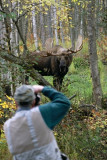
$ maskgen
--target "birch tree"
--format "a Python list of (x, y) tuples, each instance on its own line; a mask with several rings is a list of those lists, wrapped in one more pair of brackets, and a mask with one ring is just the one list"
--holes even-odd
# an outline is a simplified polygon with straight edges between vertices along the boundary
[[(64, 37), (63, 26), (62, 19), (61, 21), (59, 16), (59, 26), (60, 34), (59, 32), (60, 36), (61, 39), (63, 45), (64, 43)], [(58, 11), (59, 9), (60, 13), (61, 13), (60, 1), (58, 0), (59, 6)]]
[(57, 46), (59, 43), (58, 38), (57, 25), (57, 17), (56, 8), (53, 4), (52, 6), (52, 11), (51, 9), (52, 13), (53, 21), (54, 33)]
[[(5, 38), (5, 36), (4, 36), (6, 32), (5, 33), (5, 28), (3, 20), (4, 19), (2, 13), (0, 16), (0, 49), (4, 49), (6, 45)], [(1, 95), (0, 93), (0, 99), (3, 95), (4, 91), (4, 84), (5, 86), (4, 81), (4, 76), (3, 78), (4, 73), (3, 75), (5, 69), (3, 68), (5, 68), (5, 64), (6, 64), (4, 60), (0, 57), (0, 85), (1, 83), (0, 87), (0, 91)], [(0, 8), (1, 10), (1, 6)]]
[(69, 30), (70, 34), (69, 32), (72, 44), (72, 48), (74, 51), (75, 45), (75, 9), (74, 11), (75, 6), (73, 2), (69, 0), (69, 10), (68, 14), (69, 22)]
[(51, 11), (51, 7), (48, 7), (47, 16), (47, 38), (53, 38), (53, 33), (52, 22), (52, 18), (51, 15), (52, 17)]
[(41, 36), (42, 46), (44, 49), (45, 45), (45, 34), (44, 23), (44, 19), (42, 9), (41, 3), (40, 5), (40, 13), (39, 11), (40, 17), (40, 24)]
[[(11, 74), (9, 62), (4, 61), (6, 60), (1, 59), (1, 78), (2, 84), (1, 82), (3, 89), (6, 91), (4, 92), (10, 96), (11, 95), (11, 91), (12, 87), (11, 82), (12, 77)], [(6, 17), (6, 15), (3, 17), (2, 15), (1, 28), (1, 38), (3, 38), (4, 39), (5, 37), (5, 40), (4, 43), (2, 39), (1, 42), (1, 48), (7, 49), (8, 49), (10, 53), (12, 48), (11, 47), (10, 35), (11, 29), (11, 23), (9, 17)], [(2, 1), (0, 3), (0, 9), (4, 11), (4, 12), (6, 11), (6, 7), (4, 7)], [(5, 46), (9, 46), (7, 47), (5, 48)]]
[[(17, 34), (18, 35), (16, 27), (12, 19), (10, 19), (11, 30), (10, 35), (11, 50), (11, 52), (13, 52), (15, 56), (18, 56), (18, 50), (19, 52), (18, 48), (19, 44), (18, 38)], [(12, 96), (15, 91), (16, 86), (18, 85), (18, 77), (20, 77), (15, 75), (17, 74), (15, 74), (17, 71), (17, 67), (14, 67), (14, 65), (11, 65), (9, 73), (10, 77), (11, 87)], [(18, 11), (14, 11), (15, 6), (16, 6), (19, 4), (15, 2), (10, 2), (10, 7), (9, 8), (10, 14), (13, 10), (15, 14), (18, 15), (18, 12), (17, 14)], [(14, 83), (15, 82), (17, 83)]]
[(34, 39), (36, 50), (38, 48), (38, 44), (37, 33), (37, 28), (36, 17), (35, 12), (36, 12), (35, 8), (35, 4), (33, 4), (32, 11), (32, 19), (33, 31)]

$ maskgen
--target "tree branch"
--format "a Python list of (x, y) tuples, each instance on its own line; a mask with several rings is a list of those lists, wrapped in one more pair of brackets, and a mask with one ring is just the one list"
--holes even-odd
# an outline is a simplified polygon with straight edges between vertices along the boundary
[(0, 51), (0, 56), (7, 61), (11, 62), (15, 64), (17, 64), (23, 67), (23, 68), (26, 72), (30, 74), (30, 75), (38, 84), (42, 85), (46, 85), (47, 86), (48, 85), (52, 87), (52, 85), (45, 80), (33, 67), (31, 63), (30, 65), (25, 59), (21, 58), (19, 58), (11, 54), (7, 54), (9, 53), (5, 51)]
[(75, 94), (69, 98), (69, 100), (74, 99), (72, 98), (76, 97), (76, 94)]

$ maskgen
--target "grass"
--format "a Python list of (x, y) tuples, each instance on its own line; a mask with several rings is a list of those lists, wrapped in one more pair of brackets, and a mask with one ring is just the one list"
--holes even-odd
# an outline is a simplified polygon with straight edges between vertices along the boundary
[(6, 140), (4, 136), (3, 131), (0, 139), (0, 160), (12, 160), (12, 156), (9, 152), (7, 145)]
[[(73, 63), (71, 65), (68, 73), (65, 77), (63, 83), (62, 92), (65, 92), (68, 97), (69, 97), (75, 94), (77, 95), (75, 99), (77, 99), (77, 101), (84, 101), (86, 103), (90, 102), (91, 100), (92, 102), (92, 82), (90, 74), (90, 71), (88, 63), (84, 64), (84, 61), (80, 59), (83, 59), (81, 58), (77, 59), (74, 59)], [(74, 102), (76, 101), (74, 100), (73, 100)]]

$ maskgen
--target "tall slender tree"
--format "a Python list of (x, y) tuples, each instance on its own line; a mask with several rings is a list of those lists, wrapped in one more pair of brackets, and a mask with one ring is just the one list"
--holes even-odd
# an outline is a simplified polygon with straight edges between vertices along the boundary
[(39, 11), (40, 17), (40, 24), (41, 34), (41, 38), (42, 46), (44, 49), (45, 45), (45, 33), (44, 20), (43, 9), (40, 3), (40, 13)]
[(87, 26), (88, 33), (89, 43), (89, 50), (90, 62), (91, 72), (93, 87), (93, 95), (95, 103), (97, 106), (97, 108), (100, 108), (101, 106), (102, 94), (102, 90), (100, 81), (100, 77), (98, 67), (98, 58), (97, 54), (96, 41), (96, 35), (95, 20), (95, 0), (90, 0), (88, 4), (87, 17), (87, 23), (88, 21)]
[(53, 21), (54, 33), (57, 46), (59, 43), (58, 38), (57, 25), (57, 15), (56, 11), (57, 13), (56, 6), (52, 5), (52, 10), (51, 10), (53, 14), (52, 18), (53, 16)]
[(48, 7), (47, 16), (47, 29), (46, 27), (47, 31), (47, 38), (50, 38), (51, 37), (52, 39), (53, 35), (52, 23), (51, 10), (51, 5), (50, 7), (46, 6)]
[(37, 27), (36, 18), (35, 11), (36, 13), (35, 9), (35, 5), (33, 3), (32, 15), (32, 19), (33, 31), (34, 39), (36, 50), (38, 48), (38, 44), (37, 33)]

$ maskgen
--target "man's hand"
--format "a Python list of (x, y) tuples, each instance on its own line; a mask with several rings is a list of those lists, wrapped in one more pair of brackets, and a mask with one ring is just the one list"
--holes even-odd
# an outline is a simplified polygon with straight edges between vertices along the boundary
[(44, 87), (45, 86), (39, 85), (35, 85), (31, 86), (33, 87), (35, 93), (38, 93), (42, 91)]

